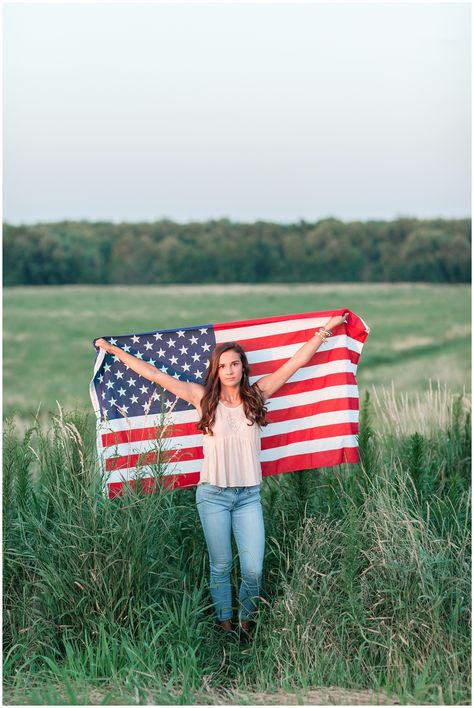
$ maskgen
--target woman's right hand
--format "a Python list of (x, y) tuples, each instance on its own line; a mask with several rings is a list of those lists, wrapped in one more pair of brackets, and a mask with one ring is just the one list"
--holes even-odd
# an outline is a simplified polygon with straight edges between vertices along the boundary
[(98, 338), (100, 339), (95, 340), (95, 346), (99, 348), (104, 349), (107, 353), (111, 353), (113, 348), (113, 345), (108, 342), (104, 339), (102, 338)]

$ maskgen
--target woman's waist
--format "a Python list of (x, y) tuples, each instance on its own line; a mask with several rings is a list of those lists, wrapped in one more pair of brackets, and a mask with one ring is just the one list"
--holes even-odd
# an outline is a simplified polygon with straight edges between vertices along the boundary
[(232, 437), (234, 436), (225, 437), (203, 436), (203, 450), (209, 450), (216, 449), (223, 450), (232, 449), (234, 448), (260, 451), (261, 445), (260, 437), (253, 438), (243, 437)]

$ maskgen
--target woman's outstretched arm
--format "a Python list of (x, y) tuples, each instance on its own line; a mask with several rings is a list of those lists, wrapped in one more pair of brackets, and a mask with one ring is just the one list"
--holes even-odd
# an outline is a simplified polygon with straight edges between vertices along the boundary
[[(266, 401), (298, 370), (307, 364), (323, 342), (320, 336), (315, 333), (312, 338), (305, 343), (293, 356), (274, 372), (261, 378), (256, 383), (263, 394)], [(343, 316), (332, 316), (324, 326), (324, 329), (330, 331), (336, 326), (345, 322), (346, 314)]]
[(115, 356), (128, 367), (141, 376), (156, 383), (172, 393), (195, 406), (199, 406), (201, 400), (204, 393), (204, 386), (196, 383), (181, 381), (163, 372), (148, 362), (143, 361), (101, 338), (95, 341), (95, 346), (104, 349), (106, 352)]

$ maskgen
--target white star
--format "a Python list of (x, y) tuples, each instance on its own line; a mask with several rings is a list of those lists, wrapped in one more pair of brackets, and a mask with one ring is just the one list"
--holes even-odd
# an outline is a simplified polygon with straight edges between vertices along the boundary
[(130, 401), (132, 403), (137, 403), (138, 401), (138, 400), (137, 396), (133, 395), (132, 394)]
[(190, 365), (186, 363), (184, 364), (183, 365), (183, 371), (189, 371), (190, 367)]
[(104, 371), (106, 372), (110, 371), (111, 367), (110, 365), (106, 363), (104, 367)]
[(177, 340), (173, 340), (170, 338), (167, 343), (169, 347), (174, 346), (175, 346), (175, 341)]
[(110, 344), (115, 345), (117, 345), (117, 340), (113, 339), (115, 338), (110, 338)]
[(156, 361), (150, 358), (148, 363), (154, 366), (156, 362), (154, 362)]
[(124, 396), (126, 392), (125, 389), (121, 388), (118, 391), (119, 395)]
[(200, 328), (200, 330), (199, 330), (201, 334), (206, 334), (207, 332), (207, 328)]
[(143, 385), (142, 386), (140, 389), (141, 393), (143, 394), (147, 393), (148, 389), (149, 388)]
[(198, 378), (202, 378), (202, 374), (203, 375), (201, 371), (196, 371), (195, 373), (195, 377)]
[(116, 404), (116, 400), (113, 398), (112, 397), (109, 401), (109, 404), (113, 406), (114, 405)]
[(137, 343), (140, 341), (139, 337), (135, 335), (132, 338), (132, 342)]
[(104, 390), (102, 393), (102, 398), (105, 399), (106, 392)]
[(194, 334), (192, 337), (191, 335), (190, 342), (192, 344), (196, 344), (198, 340), (196, 336), (195, 338)]
[(203, 352), (204, 350), (205, 352), (210, 350), (210, 348), (211, 348), (209, 344), (206, 344), (202, 345)]
[(161, 370), (162, 372), (167, 373), (168, 369), (163, 365), (161, 368)]
[(145, 347), (147, 351), (151, 349), (152, 349), (153, 346), (152, 343), (151, 343), (147, 341), (145, 344)]
[(148, 414), (151, 406), (151, 403), (148, 401), (143, 404), (143, 407), (145, 414)]
[(178, 361), (178, 359), (174, 356), (173, 355), (170, 359), (170, 363), (173, 365), (177, 363)]
[(142, 359), (143, 359), (143, 354), (141, 352), (137, 351), (136, 356), (137, 358)]
[(98, 379), (101, 384), (103, 381), (103, 375), (101, 374)]
[(157, 341), (162, 339), (162, 334), (158, 332), (154, 334), (154, 336)]
[(118, 407), (119, 412), (123, 415), (127, 415), (128, 411), (128, 406), (122, 405), (124, 406)]
[(196, 353), (192, 357), (193, 361), (195, 362), (200, 360), (200, 355)]
[(156, 392), (158, 391), (154, 391), (152, 395), (152, 399), (154, 400), (158, 400), (160, 399), (160, 395)]
[(123, 349), (125, 352), (129, 352), (130, 351), (130, 347), (128, 345), (124, 344)]
[(181, 330), (177, 331), (178, 338), (179, 337), (184, 337), (185, 333), (183, 330)]
[(166, 400), (165, 404), (168, 409), (173, 405), (171, 401), (167, 400)]
[(180, 379), (180, 375), (176, 372), (173, 376), (175, 376), (173, 377), (179, 380)]
[(114, 376), (115, 375), (117, 379), (122, 379), (123, 375), (123, 372), (119, 371), (115, 371), (117, 372), (114, 372)]
[(113, 388), (114, 384), (114, 382), (112, 381), (108, 381), (106, 384), (107, 389)]
[(136, 382), (137, 381), (131, 378), (128, 381), (129, 388), (130, 386), (134, 386)]
[(164, 357), (165, 355), (165, 351), (162, 349), (161, 348), (158, 352), (158, 356), (160, 357)]
[(115, 362), (119, 362), (121, 360), (116, 356), (114, 354), (113, 359)]
[(180, 349), (181, 354), (187, 354), (188, 350), (188, 348), (183, 345)]

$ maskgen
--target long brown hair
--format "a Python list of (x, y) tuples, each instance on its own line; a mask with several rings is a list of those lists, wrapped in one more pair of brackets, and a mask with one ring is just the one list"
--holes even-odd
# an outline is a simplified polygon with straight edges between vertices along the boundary
[(242, 364), (242, 378), (240, 382), (240, 395), (243, 405), (245, 416), (250, 421), (249, 425), (256, 423), (261, 427), (267, 426), (266, 417), (267, 411), (262, 393), (258, 387), (249, 383), (249, 365), (245, 352), (237, 342), (226, 342), (216, 346), (212, 352), (209, 361), (208, 368), (204, 384), (205, 390), (201, 403), (202, 417), (197, 426), (204, 434), (212, 435), (212, 427), (215, 421), (216, 409), (218, 404), (221, 385), (218, 375), (220, 355), (227, 351), (235, 351), (239, 354)]

